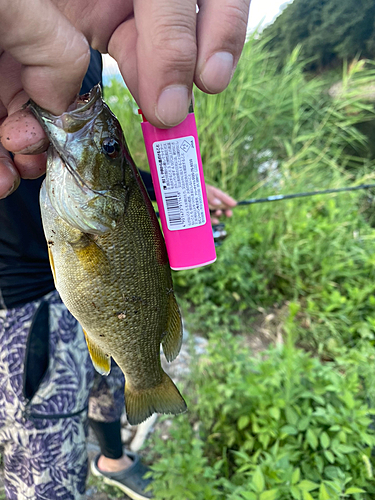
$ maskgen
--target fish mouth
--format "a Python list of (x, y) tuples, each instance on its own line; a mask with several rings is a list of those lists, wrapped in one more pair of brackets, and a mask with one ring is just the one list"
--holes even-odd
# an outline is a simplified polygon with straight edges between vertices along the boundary
[[(102, 99), (101, 86), (97, 84), (90, 92), (78, 97), (65, 113), (59, 116), (54, 115), (30, 101), (28, 106), (43, 128), (50, 142), (50, 147), (48, 151), (46, 182), (47, 191), (52, 205), (62, 219), (69, 224), (84, 232), (95, 234), (102, 234), (114, 228), (120, 212), (119, 207), (123, 207), (124, 201), (121, 196), (123, 187), (122, 183), (103, 184), (93, 178), (88, 181), (84, 175), (84, 171), (90, 158), (94, 159), (97, 152), (103, 154), (96, 140), (96, 134), (99, 134), (97, 122), (101, 123), (106, 118), (98, 116), (107, 109)], [(96, 152), (88, 148), (97, 148)], [(97, 182), (93, 186), (90, 182)]]
[(89, 121), (96, 117), (103, 107), (101, 85), (97, 84), (87, 93), (77, 97), (74, 103), (69, 106), (68, 110), (61, 115), (55, 115), (37, 105), (31, 98), (25, 106), (30, 109), (43, 128), (51, 142), (56, 148), (60, 145), (55, 143), (56, 139), (51, 132), (51, 127), (58, 127), (68, 133), (73, 133), (78, 131)]
[(107, 194), (108, 190), (95, 190), (84, 181), (77, 171), (77, 161), (73, 154), (71, 154), (69, 145), (87, 134), (87, 130), (91, 128), (96, 119), (103, 109), (102, 93), (100, 84), (96, 84), (88, 93), (78, 96), (74, 103), (61, 115), (55, 115), (40, 107), (30, 99), (26, 106), (30, 109), (44, 130), (53, 148), (61, 158), (65, 166), (76, 182), (84, 192), (90, 191), (101, 196)]

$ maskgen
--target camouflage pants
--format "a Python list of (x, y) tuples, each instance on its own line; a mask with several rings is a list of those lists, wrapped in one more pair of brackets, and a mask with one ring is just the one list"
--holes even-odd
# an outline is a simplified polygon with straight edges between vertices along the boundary
[(78, 500), (84, 498), (85, 484), (88, 467), (86, 445), (88, 408), (92, 419), (110, 423), (119, 419), (124, 407), (124, 378), (117, 365), (113, 367), (108, 377), (100, 377), (93, 368), (81, 328), (62, 303), (56, 291), (43, 298), (14, 309), (0, 310), (0, 444), (3, 448), (3, 457), (7, 498), (13, 500)]

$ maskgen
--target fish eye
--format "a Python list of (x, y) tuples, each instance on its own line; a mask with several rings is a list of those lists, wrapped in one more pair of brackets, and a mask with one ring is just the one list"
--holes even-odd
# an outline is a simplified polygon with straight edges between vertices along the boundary
[(102, 145), (102, 150), (106, 156), (107, 156), (112, 159), (114, 159), (118, 157), (120, 149), (118, 142), (114, 139), (112, 138), (108, 138), (103, 140)]

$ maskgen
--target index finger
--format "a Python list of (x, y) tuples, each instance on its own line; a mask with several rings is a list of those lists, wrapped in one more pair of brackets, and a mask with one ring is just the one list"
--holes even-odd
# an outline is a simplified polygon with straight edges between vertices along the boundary
[(235, 207), (237, 205), (237, 201), (229, 195), (221, 190), (215, 187), (210, 185), (206, 185), (206, 189), (209, 207), (214, 210), (217, 209), (227, 209)]
[(181, 122), (187, 115), (192, 92), (192, 87), (196, 61), (197, 48), (196, 43), (196, 0), (134, 0), (134, 9), (135, 21), (138, 35), (136, 51), (137, 57), (138, 95), (142, 110), (150, 122), (159, 127), (174, 126)]
[(202, 91), (215, 94), (224, 90), (230, 82), (245, 42), (250, 0), (200, 0), (199, 5), (200, 6), (197, 24), (198, 54), (195, 75), (195, 83)]

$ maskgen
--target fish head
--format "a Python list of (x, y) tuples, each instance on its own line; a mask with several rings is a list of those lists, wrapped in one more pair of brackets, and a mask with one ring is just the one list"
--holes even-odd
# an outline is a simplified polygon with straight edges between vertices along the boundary
[(125, 139), (119, 122), (102, 99), (100, 86), (96, 85), (88, 94), (80, 96), (68, 111), (59, 116), (55, 116), (30, 101), (29, 106), (45, 131), (50, 141), (47, 164), (46, 187), (52, 206), (65, 221), (83, 232), (94, 234), (102, 234), (115, 228), (118, 221), (125, 211), (127, 196), (127, 190), (124, 178), (128, 155)]

